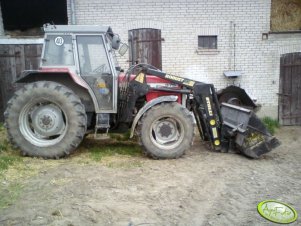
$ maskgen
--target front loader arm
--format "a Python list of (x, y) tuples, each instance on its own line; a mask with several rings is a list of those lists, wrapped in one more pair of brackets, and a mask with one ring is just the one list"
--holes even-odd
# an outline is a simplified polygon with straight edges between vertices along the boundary
[[(172, 82), (181, 86), (185, 87), (190, 90), (193, 97), (192, 104), (192, 108), (197, 124), (202, 139), (210, 141), (214, 150), (221, 150), (222, 145), (222, 139), (223, 141), (221, 130), (223, 121), (216, 93), (213, 84), (208, 84), (182, 77), (168, 74), (158, 70), (147, 68), (145, 68), (145, 73), (149, 75), (153, 75), (164, 79)], [(178, 90), (174, 90), (175, 92)]]
[(166, 74), (161, 71), (147, 68), (144, 72), (159, 77), (185, 87), (190, 90), (193, 97), (192, 102), (192, 108), (202, 139), (210, 141), (214, 150), (221, 150), (225, 152), (232, 149), (252, 158), (257, 158), (261, 155), (270, 151), (274, 148), (280, 145), (280, 143), (277, 138), (271, 135), (258, 117), (251, 111), (247, 109), (228, 104), (222, 104), (220, 110), (220, 107), (215, 89), (213, 85), (200, 82), (177, 76)]

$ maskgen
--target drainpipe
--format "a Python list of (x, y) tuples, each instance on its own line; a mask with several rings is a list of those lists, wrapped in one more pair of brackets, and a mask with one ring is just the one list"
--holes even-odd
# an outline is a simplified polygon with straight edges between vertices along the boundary
[(4, 27), (2, 15), (1, 4), (0, 5), (0, 37), (3, 36), (5, 36)]
[(69, 0), (70, 7), (71, 17), (71, 24), (74, 25), (76, 24), (75, 8), (75, 0)]

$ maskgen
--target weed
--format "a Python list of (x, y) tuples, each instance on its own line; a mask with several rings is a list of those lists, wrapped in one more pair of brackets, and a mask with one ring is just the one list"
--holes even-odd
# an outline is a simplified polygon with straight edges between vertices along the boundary
[(274, 134), (276, 129), (280, 127), (279, 122), (276, 120), (271, 118), (271, 117), (265, 116), (267, 117), (264, 117), (263, 116), (262, 121), (267, 128), (269, 132), (273, 135)]

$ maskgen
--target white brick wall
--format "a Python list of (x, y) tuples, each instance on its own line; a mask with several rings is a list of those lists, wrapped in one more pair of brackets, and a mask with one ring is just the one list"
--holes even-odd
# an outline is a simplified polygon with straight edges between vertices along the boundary
[[(138, 28), (154, 28), (161, 29), (162, 36), (165, 40), (162, 44), (162, 62), (164, 71), (185, 76), (189, 76), (205, 82), (211, 82), (218, 88), (225, 87), (229, 82), (223, 75), (224, 70), (234, 70), (234, 25), (235, 23), (236, 57), (235, 69), (242, 71), (242, 77), (236, 81), (263, 105), (262, 114), (277, 117), (277, 111), (278, 99), (277, 94), (279, 87), (279, 71), (280, 55), (284, 53), (300, 51), (301, 34), (289, 35), (269, 35), (268, 40), (262, 40), (262, 34), (270, 31), (270, 0), (149, 0), (112, 0), (108, 1), (100, 0), (75, 0), (75, 13), (77, 24), (95, 24), (110, 25), (116, 33), (120, 34), (125, 43), (128, 39), (128, 30)], [(206, 34), (218, 35), (218, 52), (211, 54), (203, 54), (197, 51), (197, 36)], [(121, 59), (121, 65), (125, 68), (129, 67), (125, 57)], [(68, 3), (68, 12), (69, 22), (71, 16), (70, 5)]]

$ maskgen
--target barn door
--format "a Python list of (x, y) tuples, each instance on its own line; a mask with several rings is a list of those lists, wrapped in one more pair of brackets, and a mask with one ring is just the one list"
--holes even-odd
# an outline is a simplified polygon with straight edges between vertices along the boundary
[(161, 43), (163, 40), (161, 37), (161, 30), (156, 29), (142, 28), (140, 29), (129, 30), (129, 46), (130, 44), (129, 58), (130, 66), (139, 63), (145, 63), (150, 64), (160, 69), (162, 69), (162, 58)]
[(280, 75), (280, 83), (279, 104), (279, 117), (281, 125), (301, 125), (301, 52), (297, 53), (292, 53), (286, 54), (281, 56)]

